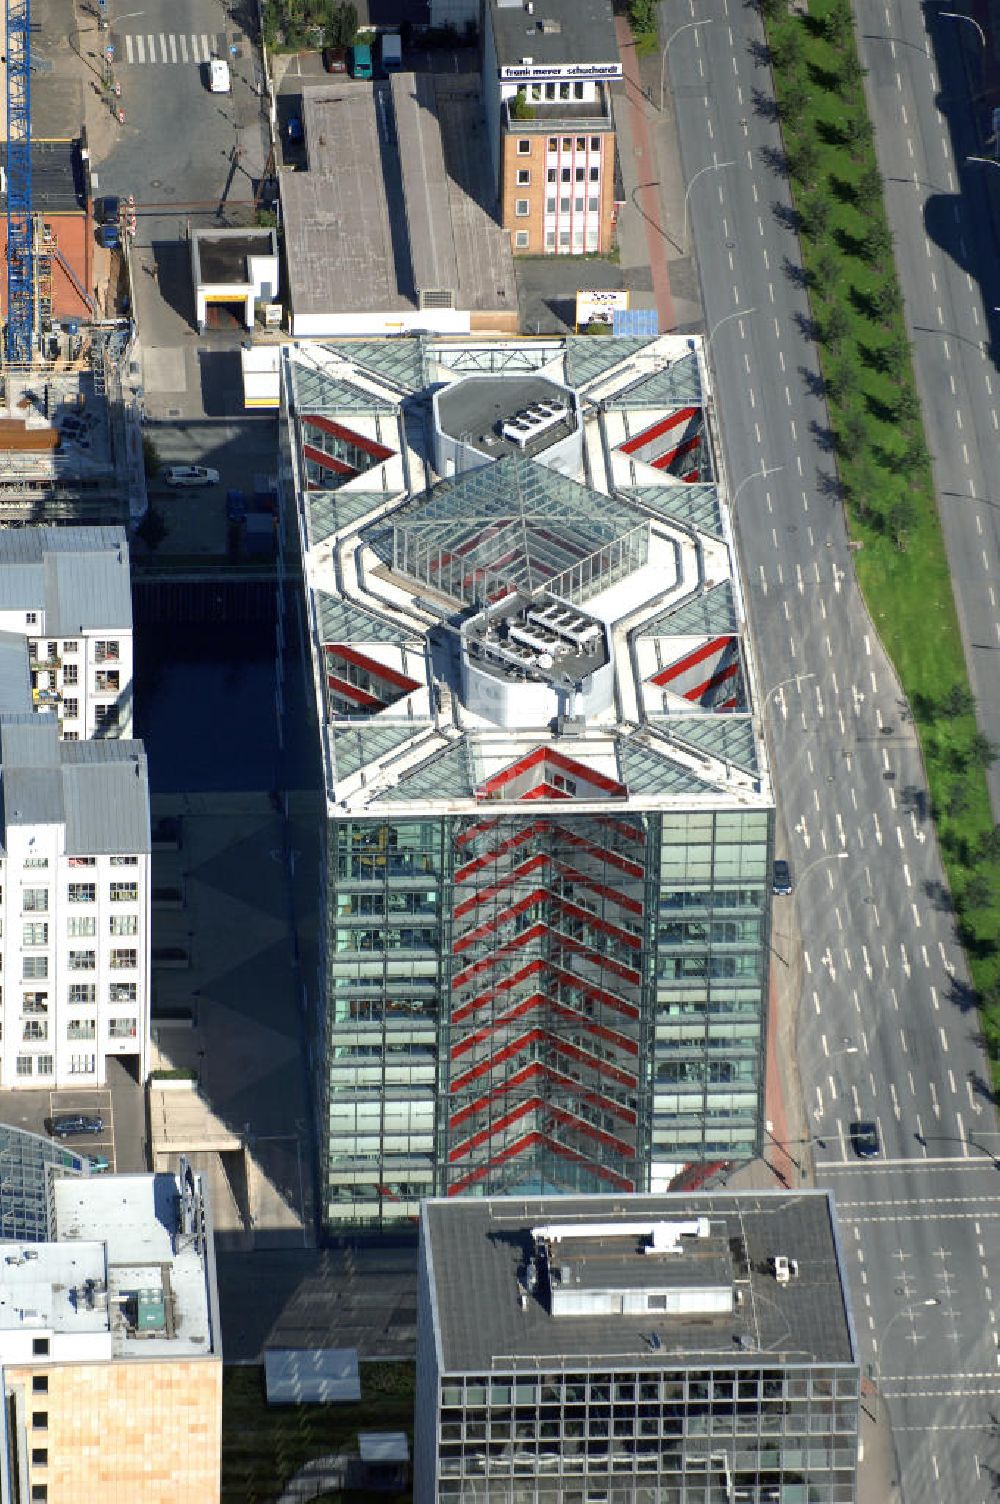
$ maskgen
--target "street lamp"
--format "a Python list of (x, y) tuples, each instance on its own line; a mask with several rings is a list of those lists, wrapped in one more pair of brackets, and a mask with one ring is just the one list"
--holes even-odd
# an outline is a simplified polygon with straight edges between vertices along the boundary
[(708, 164), (695, 172), (687, 186), (684, 199), (684, 212), (682, 244), (686, 253), (688, 236), (687, 232), (689, 208), (689, 198), (691, 190), (699, 178), (706, 173), (731, 167), (737, 164), (733, 161)]
[(983, 49), (986, 49), (986, 39), (981, 25), (971, 16), (952, 11), (942, 11), (938, 13), (940, 18), (949, 18), (967, 22), (975, 28), (979, 36)]
[(668, 49), (676, 37), (683, 31), (695, 27), (712, 24), (712, 18), (708, 18), (686, 22), (677, 28), (670, 36), (662, 49), (661, 58), (660, 89), (660, 102), (659, 107), (661, 114), (664, 107), (665, 75), (665, 65)]
[[(882, 1347), (893, 1325), (904, 1315), (913, 1317), (916, 1307), (911, 1305), (902, 1307), (892, 1315), (883, 1329), (880, 1339), (875, 1342), (875, 1402), (873, 1419), (875, 1424), (879, 1423), (880, 1409), (882, 1361)], [(920, 1301), (919, 1305), (925, 1307), (936, 1307), (942, 1303), (938, 1297), (927, 1297)]]
[(732, 495), (730, 502), (730, 511), (735, 515), (737, 500), (744, 486), (755, 480), (765, 479), (774, 474), (782, 471), (785, 466), (765, 467), (763, 463), (760, 471), (751, 472), (740, 481)]
[(719, 318), (712, 327), (705, 343), (706, 363), (710, 353), (711, 345), (717, 331), (724, 324), (735, 318), (752, 315), (757, 311), (755, 307), (736, 310)]
[[(848, 859), (849, 853), (845, 851), (835, 852), (818, 857), (806, 867), (799, 877), (797, 885), (800, 890), (808, 874), (820, 865), (829, 861), (843, 861)], [(852, 1049), (843, 1051), (841, 1053), (854, 1053), (857, 1049), (856, 1045)]]
[(816, 677), (815, 672), (809, 672), (794, 675), (776, 684), (767, 692), (761, 706), (760, 714), (762, 719), (768, 703), (772, 696), (782, 689), (794, 683), (798, 689), (801, 682)]

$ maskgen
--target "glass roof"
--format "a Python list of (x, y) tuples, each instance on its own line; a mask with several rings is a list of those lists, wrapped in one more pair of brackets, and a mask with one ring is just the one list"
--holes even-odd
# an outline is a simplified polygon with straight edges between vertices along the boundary
[(335, 598), (317, 589), (314, 596), (321, 638), (324, 643), (388, 642), (400, 644), (417, 640), (419, 633), (416, 628), (409, 633), (393, 624), (342, 598)]
[(50, 1237), (48, 1217), (48, 1176), (53, 1169), (65, 1173), (83, 1173), (84, 1167), (83, 1156), (53, 1141), (12, 1126), (0, 1124), (0, 1239), (37, 1242), (47, 1241)]
[(618, 747), (619, 764), (623, 781), (631, 794), (703, 793), (715, 787), (713, 783), (700, 778), (687, 768), (672, 760), (670, 743), (647, 733), (642, 741), (635, 737), (620, 740)]
[(657, 515), (669, 520), (675, 520), (716, 537), (722, 537), (721, 509), (716, 485), (678, 482), (673, 484), (642, 486), (623, 488), (622, 492), (626, 497), (635, 499)]
[(675, 608), (665, 610), (651, 620), (642, 624), (637, 633), (640, 637), (689, 636), (715, 635), (728, 632), (737, 633), (740, 628), (731, 582), (727, 579), (692, 601), (687, 601)]
[(291, 366), (293, 393), (297, 413), (391, 412), (395, 411), (395, 405), (352, 384), (346, 373), (332, 374), (293, 362)]
[(474, 792), (467, 743), (464, 739), (402, 777), (398, 785), (379, 794), (379, 800), (396, 801), (413, 801), (470, 797)]
[(657, 719), (657, 729), (673, 739), (723, 759), (751, 774), (757, 774), (759, 767), (752, 720), (748, 715), (710, 715), (671, 716)]
[(575, 387), (581, 387), (625, 361), (652, 343), (651, 338), (582, 335), (566, 338), (566, 370), (568, 383)]
[(440, 367), (453, 372), (506, 374), (535, 371), (562, 355), (562, 341), (520, 341), (515, 345), (508, 345), (502, 342), (481, 346), (444, 345), (430, 346), (427, 351), (428, 362), (432, 361)]
[(336, 778), (345, 778), (385, 756), (426, 729), (426, 723), (410, 721), (395, 725), (369, 721), (364, 724), (345, 728), (335, 727), (330, 731)]
[(690, 352), (668, 366), (640, 377), (625, 389), (616, 393), (609, 403), (611, 408), (648, 406), (670, 408), (701, 404), (702, 396), (700, 377), (695, 352)]
[(478, 605), (514, 589), (530, 594), (546, 589), (578, 601), (646, 562), (649, 537), (648, 521), (625, 501), (599, 493), (517, 453), (444, 482), (394, 513), (389, 527), (368, 531), (368, 540), (393, 569), (455, 599)]
[(344, 360), (355, 363), (379, 378), (386, 380), (408, 391), (417, 391), (425, 384), (422, 340), (417, 336), (367, 341), (338, 341), (325, 346), (330, 352)]
[(385, 504), (387, 498), (385, 492), (355, 491), (344, 488), (336, 491), (308, 491), (303, 493), (309, 546), (314, 547), (329, 538), (336, 532)]

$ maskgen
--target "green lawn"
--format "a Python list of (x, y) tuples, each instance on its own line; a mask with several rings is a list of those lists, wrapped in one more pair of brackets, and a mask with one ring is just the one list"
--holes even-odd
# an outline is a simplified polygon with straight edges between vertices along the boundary
[[(267, 1406), (262, 1367), (229, 1367), (224, 1370), (223, 1391), (221, 1504), (273, 1504), (290, 1478), (310, 1459), (355, 1449), (358, 1430), (406, 1430), (412, 1443), (415, 1385), (415, 1365), (408, 1363), (361, 1363), (362, 1400), (357, 1404)], [(333, 1495), (342, 1504), (403, 1504), (392, 1494), (362, 1494), (353, 1492)]]
[(898, 671), (919, 732), (937, 829), (962, 937), (981, 1002), (983, 1027), (997, 1076), (1000, 1030), (1000, 831), (994, 831), (984, 775), (993, 751), (977, 733), (900, 300), (848, 0), (811, 0), (807, 16), (790, 12), (784, 0), (759, 0), (764, 19), (832, 432), (830, 437), (846, 502), (849, 530), (860, 547), (855, 557), (859, 581), (876, 627)]

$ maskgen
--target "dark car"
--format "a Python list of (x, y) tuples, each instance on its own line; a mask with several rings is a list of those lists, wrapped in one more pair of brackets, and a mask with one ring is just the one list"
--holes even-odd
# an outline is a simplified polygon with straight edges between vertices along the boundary
[(783, 859), (778, 859), (773, 862), (772, 889), (775, 895), (786, 896), (792, 893), (793, 888), (791, 871), (789, 863)]
[(865, 1159), (878, 1157), (881, 1153), (881, 1146), (877, 1124), (872, 1120), (851, 1122), (849, 1129), (850, 1137), (853, 1150), (857, 1157)]
[(347, 73), (347, 48), (340, 46), (331, 46), (323, 49), (322, 58), (324, 69), (329, 73)]
[(50, 1131), (53, 1136), (62, 1138), (101, 1134), (104, 1129), (103, 1119), (99, 1115), (79, 1113), (64, 1113), (53, 1116), (51, 1120)]
[(119, 224), (121, 208), (120, 198), (116, 196), (105, 196), (97, 201), (98, 223), (103, 226)]

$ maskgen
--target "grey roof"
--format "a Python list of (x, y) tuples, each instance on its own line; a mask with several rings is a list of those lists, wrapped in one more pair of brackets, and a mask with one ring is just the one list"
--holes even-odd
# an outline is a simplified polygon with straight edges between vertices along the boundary
[(386, 380), (408, 391), (415, 391), (424, 386), (424, 359), (422, 338), (418, 336), (407, 336), (398, 338), (363, 341), (330, 341), (328, 348), (344, 360), (353, 362), (381, 380)]
[(432, 289), (459, 293), (459, 271), (449, 205), (449, 186), (437, 113), (434, 80), (431, 74), (397, 73), (391, 80), (391, 93), (396, 122), (404, 202), (414, 286), (417, 293)]
[[(494, 460), (508, 454), (524, 453), (531, 459), (572, 432), (577, 425), (573, 394), (564, 386), (542, 375), (533, 373), (522, 376), (471, 375), (454, 383), (436, 395), (436, 410), (442, 430), (457, 439), (464, 440)], [(558, 403), (564, 410), (564, 415), (522, 446), (502, 434), (503, 424), (514, 418), (518, 412), (541, 402)]]
[[(498, 66), (517, 66), (525, 56), (530, 56), (536, 64), (619, 62), (619, 56), (611, 0), (536, 0), (533, 16), (528, 14), (520, 0), (488, 0), (488, 9), (496, 44)], [(542, 21), (558, 22), (558, 30), (542, 31)]]
[(45, 527), (4, 530), (0, 535), (0, 610), (45, 610), (45, 631), (58, 637), (89, 629), (130, 630), (132, 625), (129, 558), (126, 534), (121, 527)]
[(60, 742), (56, 718), (30, 714), (3, 718), (0, 722), (0, 793), (4, 831), (15, 825), (66, 823), (66, 852), (71, 855), (140, 854), (151, 850), (147, 764), (142, 742), (131, 740)]
[[(793, 1364), (857, 1364), (854, 1339), (835, 1228), (832, 1197), (823, 1191), (735, 1193), (723, 1192), (634, 1195), (430, 1199), (421, 1206), (421, 1234), (434, 1291), (439, 1360), (443, 1373), (522, 1371), (566, 1360), (574, 1369), (622, 1367), (655, 1368)], [(522, 1311), (517, 1296), (518, 1276), (531, 1249), (531, 1228), (551, 1224), (672, 1221), (708, 1216), (714, 1234), (736, 1242), (735, 1270), (749, 1287), (749, 1293), (730, 1315), (689, 1317), (648, 1313), (641, 1318), (606, 1315), (553, 1317), (537, 1297)], [(768, 1269), (768, 1259), (777, 1252), (798, 1260), (799, 1276), (779, 1287)], [(595, 1253), (619, 1258), (630, 1240), (598, 1239)], [(654, 1329), (663, 1346), (654, 1352), (645, 1337)]]
[(31, 710), (31, 685), (25, 638), (15, 633), (0, 631), (0, 712), (28, 714)]

